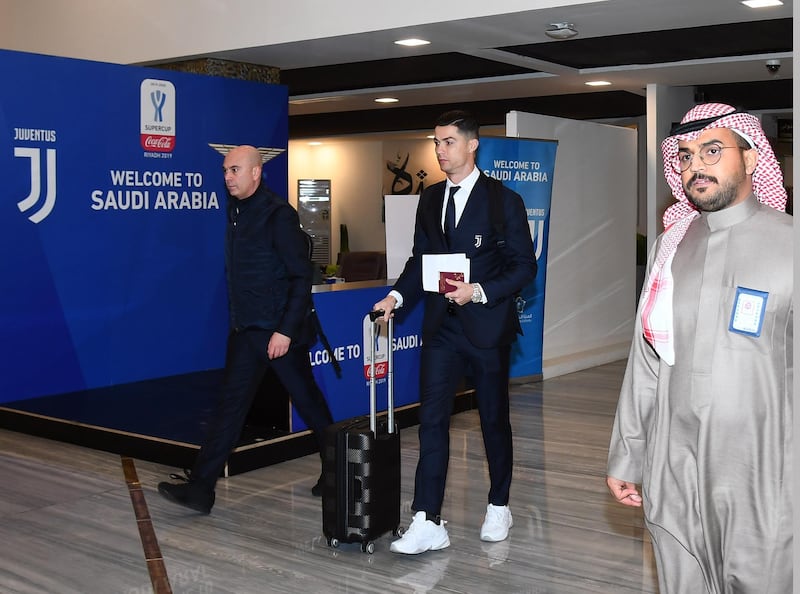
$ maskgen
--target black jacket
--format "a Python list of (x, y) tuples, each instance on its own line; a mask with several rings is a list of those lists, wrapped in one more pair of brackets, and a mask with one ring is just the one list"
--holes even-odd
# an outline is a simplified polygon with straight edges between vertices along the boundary
[(438, 330), (448, 309), (447, 299), (436, 293), (424, 293), (422, 286), (422, 258), (423, 254), (464, 253), (470, 260), (470, 282), (480, 283), (488, 299), (486, 304), (468, 303), (453, 310), (461, 321), (464, 333), (472, 344), (480, 348), (490, 348), (512, 343), (521, 330), (513, 296), (536, 278), (537, 265), (523, 198), (503, 185), (500, 196), (503, 202), (505, 247), (498, 246), (496, 230), (493, 226), (489, 202), (492, 197), (490, 190), (490, 180), (482, 173), (472, 191), (456, 230), (452, 248), (448, 248), (441, 227), (441, 216), (446, 182), (437, 183), (425, 189), (419, 200), (416, 219), (413, 251), (394, 287), (403, 297), (409, 308), (420, 299), (424, 299), (423, 342), (429, 342)]
[(297, 213), (288, 202), (267, 189), (262, 183), (251, 197), (241, 200), (229, 196), (227, 206), (227, 223), (225, 255), (231, 330), (239, 330), (253, 328), (275, 331), (290, 337), (293, 343), (309, 343), (312, 331), (308, 318), (311, 304), (311, 291), (313, 267), (308, 255), (307, 241), (300, 227)]

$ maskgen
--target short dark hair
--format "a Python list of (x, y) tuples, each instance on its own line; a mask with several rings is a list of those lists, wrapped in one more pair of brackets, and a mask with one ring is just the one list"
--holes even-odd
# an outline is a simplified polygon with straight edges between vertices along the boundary
[(444, 113), (437, 118), (434, 126), (447, 126), (452, 125), (456, 126), (461, 133), (468, 138), (474, 138), (479, 139), (479, 122), (473, 114), (464, 110), (452, 110)]

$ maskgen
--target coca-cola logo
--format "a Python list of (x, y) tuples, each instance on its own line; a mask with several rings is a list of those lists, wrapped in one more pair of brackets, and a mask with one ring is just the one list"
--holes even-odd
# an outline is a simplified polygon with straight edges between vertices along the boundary
[(151, 135), (141, 135), (141, 141), (142, 147), (146, 150), (160, 152), (170, 152), (174, 149), (175, 141), (175, 136)]
[[(387, 362), (383, 361), (384, 362), (376, 362), (375, 367), (375, 378), (378, 379), (386, 376), (388, 372), (388, 366)], [(364, 370), (365, 378), (368, 379), (370, 378), (370, 365), (365, 365)]]

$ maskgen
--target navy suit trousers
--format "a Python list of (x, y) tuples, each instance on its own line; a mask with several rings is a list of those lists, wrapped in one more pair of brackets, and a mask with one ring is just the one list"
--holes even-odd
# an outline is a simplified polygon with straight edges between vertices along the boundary
[(512, 434), (509, 418), (508, 382), (511, 346), (507, 345), (491, 348), (478, 348), (471, 344), (462, 331), (461, 324), (455, 315), (447, 315), (432, 340), (423, 344), (421, 356), (421, 387), (419, 417), (419, 436), (420, 452), (415, 481), (415, 491), (412, 509), (439, 516), (444, 496), (449, 457), (449, 430), (455, 394), (461, 380), (466, 373), (473, 379), (490, 479), (488, 502), (500, 506), (508, 504), (513, 462)]
[(285, 356), (271, 360), (267, 357), (267, 348), (272, 331), (254, 329), (231, 333), (228, 337), (225, 368), (222, 389), (209, 421), (208, 432), (194, 465), (191, 475), (192, 483), (211, 491), (222, 471), (232, 449), (236, 446), (254, 397), (267, 370), (270, 366), (289, 395), (300, 416), (313, 432), (321, 448), (324, 428), (332, 422), (331, 414), (324, 397), (314, 379), (308, 355), (308, 348), (304, 345), (292, 345)]

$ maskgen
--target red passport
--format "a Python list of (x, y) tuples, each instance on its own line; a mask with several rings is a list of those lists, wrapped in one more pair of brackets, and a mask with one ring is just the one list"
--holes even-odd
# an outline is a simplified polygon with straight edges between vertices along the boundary
[(439, 293), (441, 294), (448, 293), (454, 290), (455, 287), (446, 282), (445, 279), (448, 279), (460, 281), (464, 282), (464, 274), (461, 272), (439, 272)]

